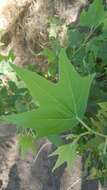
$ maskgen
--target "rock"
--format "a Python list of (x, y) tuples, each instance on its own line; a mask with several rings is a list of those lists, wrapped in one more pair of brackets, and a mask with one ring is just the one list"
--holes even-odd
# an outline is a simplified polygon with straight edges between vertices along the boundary
[(60, 190), (81, 190), (82, 174), (82, 164), (81, 157), (78, 157), (77, 160), (76, 160), (74, 165), (70, 173), (65, 169), (65, 170), (61, 179), (61, 183)]
[(8, 184), (10, 171), (13, 166), (15, 163), (18, 151), (18, 150), (17, 146), (18, 142), (16, 137), (10, 137), (8, 138), (7, 138), (0, 143), (0, 189), (2, 190), (6, 188)]

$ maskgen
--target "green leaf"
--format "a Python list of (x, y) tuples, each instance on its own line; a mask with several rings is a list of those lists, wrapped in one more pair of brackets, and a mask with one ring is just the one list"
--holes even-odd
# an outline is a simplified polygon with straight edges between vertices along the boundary
[(101, 35), (97, 36), (99, 37), (92, 38), (88, 44), (87, 43), (86, 51), (88, 52), (89, 51), (93, 52), (95, 57), (98, 58), (100, 58), (103, 62), (107, 64), (107, 41), (105, 41), (103, 34)]
[(87, 150), (91, 150), (98, 151), (98, 148), (101, 143), (104, 142), (104, 139), (98, 136), (97, 136), (93, 138), (88, 141), (85, 146)]
[(25, 135), (21, 135), (23, 136), (20, 136), (19, 141), (19, 146), (21, 150), (21, 154), (23, 157), (27, 154), (26, 153), (30, 152), (29, 151), (33, 153), (36, 152), (36, 143), (35, 145), (34, 140), (32, 136)]
[(94, 53), (95, 57), (97, 57), (99, 50), (99, 43), (100, 43), (98, 39), (98, 37), (94, 37), (96, 38), (92, 38), (89, 42), (86, 47), (86, 52), (89, 53), (87, 52), (92, 51)]
[(43, 48), (45, 49), (41, 52), (41, 56), (42, 55), (48, 58), (48, 62), (51, 63), (56, 59), (55, 53), (51, 50), (48, 48)]
[(104, 8), (103, 1), (101, 0), (94, 0), (93, 2), (89, 7), (87, 11), (85, 10), (83, 10), (80, 16), (80, 24), (81, 26), (94, 27), (100, 25), (102, 23), (103, 23), (104, 20), (107, 15), (107, 12), (103, 10), (105, 9)]
[(79, 30), (75, 29), (71, 29), (73, 30), (69, 30), (68, 33), (68, 46), (74, 48), (78, 47), (79, 45), (80, 47), (80, 43), (83, 43), (84, 37), (85, 36), (83, 32), (82, 34)]
[(55, 165), (53, 169), (53, 171), (60, 166), (66, 162), (67, 164), (68, 171), (69, 169), (70, 171), (75, 161), (77, 154), (77, 150), (78, 144), (75, 142), (71, 143), (73, 144), (68, 144), (58, 147), (58, 149), (49, 156), (54, 156), (58, 155), (58, 158)]
[(58, 135), (50, 135), (52, 136), (48, 136), (48, 138), (52, 143), (53, 144), (57, 147), (62, 145), (62, 140), (60, 136)]
[(36, 110), (19, 114), (16, 114), (5, 117), (3, 117), (4, 121), (8, 123), (12, 123), (25, 128), (31, 128), (36, 130), (38, 134), (38, 137), (45, 136), (49, 136), (55, 134), (57, 134), (68, 130), (71, 129), (78, 124), (78, 122), (76, 118), (77, 114), (79, 118), (83, 118), (86, 109), (90, 88), (93, 79), (93, 75), (85, 76), (86, 77), (81, 77), (74, 68), (73, 66), (68, 59), (66, 53), (64, 49), (62, 49), (59, 56), (59, 83), (55, 84), (49, 81), (35, 73), (27, 70), (25, 69), (18, 68), (18, 67), (14, 65), (12, 66), (17, 73), (22, 79), (26, 84), (35, 102), (39, 101), (38, 102), (39, 108)]

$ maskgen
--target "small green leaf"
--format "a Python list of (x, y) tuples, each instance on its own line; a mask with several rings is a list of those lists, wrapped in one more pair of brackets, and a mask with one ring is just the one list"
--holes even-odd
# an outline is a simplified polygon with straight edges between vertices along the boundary
[(68, 171), (69, 169), (70, 171), (75, 161), (77, 154), (77, 150), (78, 144), (75, 142), (71, 143), (73, 144), (68, 144), (61, 146), (54, 152), (49, 156), (54, 156), (58, 155), (58, 158), (55, 165), (53, 169), (53, 171), (60, 166), (66, 162), (67, 164)]
[(83, 43), (84, 37), (84, 33), (79, 32), (79, 30), (75, 29), (71, 29), (73, 30), (69, 30), (68, 33), (68, 46), (74, 48), (75, 48), (81, 45), (79, 44), (82, 43)]
[(104, 7), (103, 2), (102, 0), (94, 0), (93, 2), (89, 7), (87, 11), (85, 10), (83, 10), (80, 16), (80, 25), (83, 26), (92, 27), (90, 28), (95, 27), (101, 24), (101, 22), (102, 24), (104, 20), (107, 15), (106, 11), (104, 11)]
[(48, 62), (51, 63), (56, 59), (55, 53), (51, 50), (48, 48), (44, 48), (44, 49), (41, 54), (44, 56), (46, 56), (48, 58)]
[(29, 151), (33, 153), (36, 152), (36, 143), (35, 145), (34, 140), (32, 136), (25, 135), (21, 135), (19, 139), (19, 146), (21, 150), (21, 155), (24, 157)]

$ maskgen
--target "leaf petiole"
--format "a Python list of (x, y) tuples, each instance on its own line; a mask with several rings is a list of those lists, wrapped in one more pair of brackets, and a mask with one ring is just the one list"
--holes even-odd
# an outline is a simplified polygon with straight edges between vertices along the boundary
[(92, 129), (86, 124), (77, 116), (76, 117), (76, 118), (78, 121), (79, 122), (91, 133), (96, 135), (107, 139), (107, 136), (101, 133), (97, 132)]

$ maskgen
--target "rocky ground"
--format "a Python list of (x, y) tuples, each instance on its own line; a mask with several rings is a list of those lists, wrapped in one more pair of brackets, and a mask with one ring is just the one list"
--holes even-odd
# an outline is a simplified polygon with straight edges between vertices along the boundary
[[(14, 126), (6, 125), (0, 125), (1, 137), (2, 139), (2, 133), (4, 136), (4, 132), (5, 130), (5, 135), (7, 135), (4, 139), (4, 143), (3, 141), (0, 145), (0, 190), (81, 190), (81, 180), (82, 182), (81, 173), (81, 167), (82, 167), (81, 163), (81, 159), (79, 156), (78, 158), (71, 173), (67, 172), (64, 165), (59, 169), (57, 169), (53, 174), (52, 172), (52, 168), (55, 162), (55, 159), (47, 157), (54, 149), (50, 143), (45, 139), (41, 141), (38, 142), (38, 151), (39, 151), (41, 147), (45, 144), (44, 148), (38, 156), (37, 159), (35, 155), (30, 154), (32, 153), (27, 154), (26, 158), (22, 158), (18, 150), (18, 141), (16, 136), (14, 136), (15, 128)], [(90, 184), (89, 182), (85, 182), (82, 186), (82, 190), (97, 190), (97, 184), (94, 182)], [(10, 136), (11, 133), (11, 138)]]
[(4, 136), (4, 130), (5, 132), (5, 136), (4, 141), (1, 141), (0, 148), (0, 190), (67, 190), (67, 188), (72, 186), (72, 184), (78, 181), (78, 183), (74, 185), (74, 186), (73, 190), (80, 190), (81, 178), (81, 158), (77, 159), (76, 163), (70, 175), (66, 170), (64, 165), (59, 169), (57, 169), (53, 174), (52, 172), (52, 168), (55, 162), (55, 159), (47, 157), (52, 151), (52, 149), (54, 149), (51, 144), (47, 140), (43, 140), (38, 142), (38, 152), (45, 143), (46, 145), (38, 156), (35, 162), (36, 154), (35, 156), (30, 153), (27, 155), (25, 159), (20, 156), (18, 149), (18, 142), (17, 138), (14, 134), (15, 130), (15, 126), (5, 125), (0, 125), (0, 132), (1, 140)]

